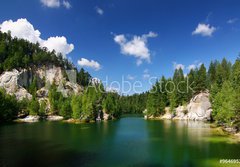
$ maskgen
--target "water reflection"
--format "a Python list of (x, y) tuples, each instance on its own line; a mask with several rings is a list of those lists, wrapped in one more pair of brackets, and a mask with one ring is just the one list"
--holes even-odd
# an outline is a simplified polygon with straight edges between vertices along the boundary
[(0, 127), (0, 166), (66, 166), (98, 166), (102, 167), (123, 166), (195, 166), (199, 167), (212, 166), (219, 166), (219, 159), (239, 158), (240, 152), (240, 143), (228, 142), (229, 138), (218, 133), (210, 128), (210, 124), (194, 121), (147, 121), (142, 118), (132, 118), (124, 118), (120, 120), (107, 122), (101, 122), (94, 124), (71, 124), (58, 122), (54, 123), (47, 122), (43, 122), (32, 124), (18, 124), (3, 126)]

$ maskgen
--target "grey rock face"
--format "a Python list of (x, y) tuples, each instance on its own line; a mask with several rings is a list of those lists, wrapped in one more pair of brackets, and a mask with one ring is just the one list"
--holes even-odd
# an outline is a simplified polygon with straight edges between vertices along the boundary
[(209, 93), (205, 92), (203, 92), (198, 94), (194, 97), (193, 97), (187, 107), (188, 111), (188, 119), (193, 120), (210, 120), (211, 118), (212, 109), (211, 108), (211, 104), (209, 98)]

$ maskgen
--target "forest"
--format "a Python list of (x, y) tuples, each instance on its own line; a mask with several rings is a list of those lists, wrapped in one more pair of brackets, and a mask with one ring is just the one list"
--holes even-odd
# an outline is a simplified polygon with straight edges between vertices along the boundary
[[(173, 115), (176, 107), (180, 105), (186, 105), (195, 94), (205, 91), (209, 91), (211, 96), (210, 98), (213, 110), (213, 120), (220, 124), (226, 124), (230, 126), (236, 125), (239, 126), (240, 116), (240, 58), (238, 58), (232, 63), (225, 58), (220, 61), (215, 60), (211, 62), (207, 70), (204, 64), (199, 67), (191, 70), (185, 77), (182, 68), (176, 69), (171, 79), (163, 76), (156, 82), (148, 92), (124, 96), (114, 92), (107, 92), (101, 83), (93, 84), (91, 82), (92, 76), (83, 69), (78, 70), (75, 66), (60, 54), (56, 54), (55, 51), (50, 52), (45, 48), (41, 48), (38, 44), (34, 44), (22, 39), (12, 38), (10, 33), (4, 33), (0, 32), (0, 73), (14, 69), (28, 69), (48, 64), (52, 64), (67, 69), (75, 69), (77, 72), (77, 83), (85, 88), (81, 95), (73, 95), (69, 97), (65, 97), (57, 91), (57, 86), (53, 83), (49, 89), (49, 99), (51, 106), (50, 113), (63, 116), (66, 119), (72, 118), (76, 119), (95, 120), (98, 114), (99, 110), (103, 111), (115, 118), (119, 118), (121, 114), (132, 113), (138, 113), (142, 114), (146, 108), (147, 114), (156, 116), (163, 115), (165, 111), (165, 107), (169, 107)], [(17, 118), (19, 114), (41, 115), (42, 116), (46, 115), (45, 109), (47, 104), (38, 102), (36, 95), (37, 87), (37, 82), (34, 78), (32, 82), (26, 89), (33, 95), (32, 100), (27, 100), (17, 101), (14, 96), (7, 95), (4, 90), (0, 90), (0, 121), (9, 121)], [(172, 85), (178, 85), (178, 89), (174, 89)]]
[[(210, 92), (210, 100), (212, 104), (213, 111), (212, 118), (216, 123), (231, 126), (235, 126), (239, 127), (240, 115), (240, 108), (239, 104), (240, 100), (240, 58), (238, 58), (233, 64), (224, 57), (221, 62), (216, 60), (211, 62), (207, 71), (203, 63), (199, 68), (193, 69), (185, 76), (182, 69), (176, 69), (172, 78), (166, 79), (164, 76), (158, 81), (156, 83), (149, 92), (146, 106), (148, 114), (156, 116), (162, 115), (165, 111), (165, 107), (170, 107), (171, 112), (174, 114), (176, 107), (182, 105), (186, 105), (190, 100), (193, 96), (201, 92), (208, 91)], [(171, 88), (171, 84), (165, 84), (167, 83), (174, 83), (174, 85), (179, 85), (178, 90)], [(190, 87), (187, 85), (189, 83)]]
[[(30, 69), (47, 65), (54, 65), (63, 69), (64, 72), (67, 69), (73, 69), (77, 71), (77, 83), (83, 87), (84, 89), (83, 93), (79, 95), (73, 95), (69, 97), (64, 97), (61, 93), (57, 91), (57, 87), (54, 83), (50, 86), (48, 98), (50, 102), (50, 114), (62, 115), (66, 119), (71, 118), (89, 120), (94, 120), (98, 114), (99, 110), (103, 110), (108, 114), (115, 118), (119, 117), (120, 115), (119, 103), (117, 102), (120, 98), (119, 94), (112, 92), (106, 92), (102, 84), (100, 83), (91, 84), (92, 76), (82, 68), (79, 70), (70, 62), (60, 54), (56, 54), (55, 51), (50, 52), (45, 48), (41, 48), (38, 43), (34, 44), (22, 39), (14, 38), (11, 37), (11, 33), (4, 33), (0, 32), (0, 75), (5, 71), (9, 71), (13, 69)], [(36, 93), (38, 89), (37, 77), (34, 76), (30, 85), (26, 88), (32, 96), (31, 100), (24, 99), (18, 102), (14, 96), (7, 95), (4, 90), (0, 90), (0, 104), (1, 108), (0, 113), (0, 122), (15, 120), (19, 115), (39, 115), (43, 117), (47, 114), (45, 109), (47, 105), (43, 102), (39, 102), (36, 96)], [(66, 74), (63, 75), (67, 78)]]

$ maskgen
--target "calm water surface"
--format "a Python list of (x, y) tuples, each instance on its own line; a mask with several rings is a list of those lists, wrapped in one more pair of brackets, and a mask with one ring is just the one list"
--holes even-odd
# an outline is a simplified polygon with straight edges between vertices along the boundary
[(156, 167), (167, 166), (197, 166), (201, 167), (227, 165), (218, 163), (220, 159), (240, 159), (240, 144), (232, 139), (210, 128), (208, 124), (197, 122), (173, 121), (147, 121), (140, 117), (129, 117), (114, 121), (89, 124), (71, 124), (59, 122), (42, 122), (30, 124), (20, 124), (4, 125), (0, 126), (0, 166), (39, 166), (43, 167), (48, 166), (82, 166), (80, 167), (89, 166), (109, 167), (118, 166), (152, 166)]

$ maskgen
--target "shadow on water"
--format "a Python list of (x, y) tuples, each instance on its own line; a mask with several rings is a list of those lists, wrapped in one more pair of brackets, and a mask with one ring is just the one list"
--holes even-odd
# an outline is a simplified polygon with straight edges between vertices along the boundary
[[(15, 140), (13, 145), (5, 145), (1, 147), (0, 162), (0, 166), (13, 166), (13, 167), (17, 166), (21, 167), (30, 166), (38, 167), (53, 166), (79, 166), (80, 163), (82, 167), (83, 166), (86, 166), (90, 164), (95, 161), (96, 161), (97, 153), (85, 152), (79, 152), (75, 150), (67, 149), (58, 149), (62, 147), (61, 145), (54, 145), (51, 143), (44, 141), (46, 142), (35, 142), (27, 140)], [(47, 144), (49, 149), (45, 150)]]

